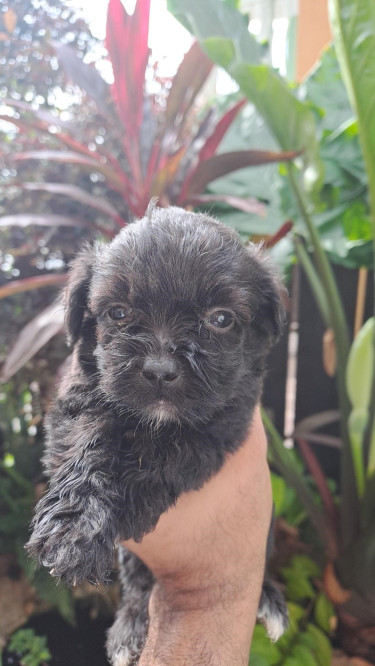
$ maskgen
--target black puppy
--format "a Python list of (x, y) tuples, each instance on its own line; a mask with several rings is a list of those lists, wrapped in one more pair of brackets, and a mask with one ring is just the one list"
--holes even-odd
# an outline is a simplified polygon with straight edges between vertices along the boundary
[[(256, 404), (260, 396), (266, 355), (280, 331), (283, 315), (279, 288), (259, 248), (243, 246), (236, 233), (206, 216), (175, 208), (159, 209), (152, 203), (143, 219), (125, 228), (109, 245), (84, 249), (74, 261), (66, 294), (68, 335), (74, 348), (72, 364), (47, 421), (47, 449), (44, 460), (50, 479), (49, 489), (38, 504), (28, 548), (51, 573), (71, 585), (85, 581), (104, 581), (113, 563), (115, 540), (134, 538), (138, 540), (154, 528), (161, 514), (185, 491), (199, 488), (223, 466), (226, 456), (238, 448), (245, 437)], [(121, 548), (119, 554), (124, 601), (109, 635), (108, 650), (112, 664), (136, 664), (147, 633), (147, 605), (153, 582), (152, 575), (139, 560)], [(283, 633), (287, 623), (285, 604), (281, 596), (267, 580), (263, 588), (258, 615), (274, 640)]]

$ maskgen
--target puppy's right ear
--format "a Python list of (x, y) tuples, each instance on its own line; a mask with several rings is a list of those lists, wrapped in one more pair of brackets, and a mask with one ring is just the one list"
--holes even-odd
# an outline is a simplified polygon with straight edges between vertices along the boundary
[(80, 336), (83, 320), (88, 308), (88, 299), (94, 262), (98, 252), (94, 246), (86, 245), (75, 258), (71, 264), (68, 283), (64, 296), (66, 312), (66, 324), (68, 336), (68, 344), (71, 346), (77, 342)]

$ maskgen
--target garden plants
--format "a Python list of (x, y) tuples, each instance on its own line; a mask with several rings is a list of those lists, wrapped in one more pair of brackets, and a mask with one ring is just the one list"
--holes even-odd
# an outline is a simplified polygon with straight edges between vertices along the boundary
[[(300, 233), (296, 233), (296, 252), (308, 278), (325, 324), (333, 333), (336, 355), (337, 390), (340, 409), (341, 459), (339, 500), (337, 505), (312, 449), (301, 437), (298, 441), (300, 450), (313, 477), (320, 499), (313, 493), (305, 477), (300, 475), (294, 454), (284, 448), (282, 439), (265, 414), (265, 423), (269, 433), (273, 461), (286, 480), (294, 487), (311, 519), (325, 551), (324, 588), (335, 607), (339, 618), (338, 635), (349, 653), (361, 655), (373, 661), (375, 657), (375, 472), (374, 467), (375, 445), (375, 372), (374, 367), (375, 319), (371, 317), (352, 344), (342, 303), (328, 258), (323, 249), (314, 220), (317, 196), (323, 179), (322, 166), (318, 150), (315, 118), (310, 107), (300, 101), (282, 78), (260, 61), (253, 38), (247, 31), (242, 15), (228, 3), (207, 2), (203, 6), (194, 0), (188, 6), (181, 0), (169, 0), (169, 6), (176, 16), (193, 32), (208, 55), (227, 70), (264, 118), (270, 130), (283, 150), (303, 150), (302, 157), (285, 167), (304, 231), (302, 241)], [(375, 78), (375, 6), (365, 0), (356, 0), (355, 6), (348, 0), (332, 0), (330, 4), (335, 43), (357, 123), (367, 175), (370, 203), (368, 219), (373, 240), (375, 236), (375, 211), (374, 134), (375, 98), (370, 94)]]

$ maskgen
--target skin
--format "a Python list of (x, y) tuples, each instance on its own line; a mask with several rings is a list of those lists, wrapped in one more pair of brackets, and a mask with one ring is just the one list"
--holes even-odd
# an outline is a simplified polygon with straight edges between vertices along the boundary
[(156, 578), (149, 606), (150, 623), (148, 638), (138, 666), (246, 666), (256, 617), (264, 572), (266, 544), (272, 509), (272, 497), (267, 458), (267, 444), (259, 409), (257, 409), (248, 435), (241, 448), (227, 460), (221, 471), (199, 490), (186, 493), (179, 498), (175, 506), (162, 515), (154, 531), (144, 537), (141, 543), (127, 541), (123, 544), (144, 561)]

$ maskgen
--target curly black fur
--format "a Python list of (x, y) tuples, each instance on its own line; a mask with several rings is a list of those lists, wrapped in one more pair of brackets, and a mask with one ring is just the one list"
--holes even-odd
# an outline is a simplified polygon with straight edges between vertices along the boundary
[[(161, 514), (171, 506), (182, 492), (200, 488), (222, 465), (227, 455), (239, 447), (248, 429), (254, 407), (259, 399), (267, 353), (281, 330), (283, 315), (279, 285), (258, 247), (245, 247), (234, 232), (204, 215), (185, 212), (177, 208), (160, 209), (150, 206), (145, 218), (125, 228), (108, 246), (86, 247), (74, 261), (66, 294), (68, 336), (74, 348), (71, 366), (47, 421), (47, 448), (44, 462), (51, 480), (48, 491), (37, 506), (28, 550), (56, 576), (70, 584), (105, 581), (112, 564), (115, 539), (140, 539), (155, 526)], [(114, 660), (120, 644), (126, 653), (121, 631), (126, 617), (133, 616), (128, 607), (121, 611), (108, 643)], [(223, 329), (210, 324), (210, 315), (219, 310), (229, 313), (230, 325)], [(113, 308), (121, 308), (122, 319), (113, 319)], [(132, 576), (126, 576), (137, 596), (137, 584)], [(118, 663), (137, 663), (133, 661), (124, 657)], [(149, 591), (140, 597), (147, 603)], [(145, 580), (152, 585), (149, 573)]]

